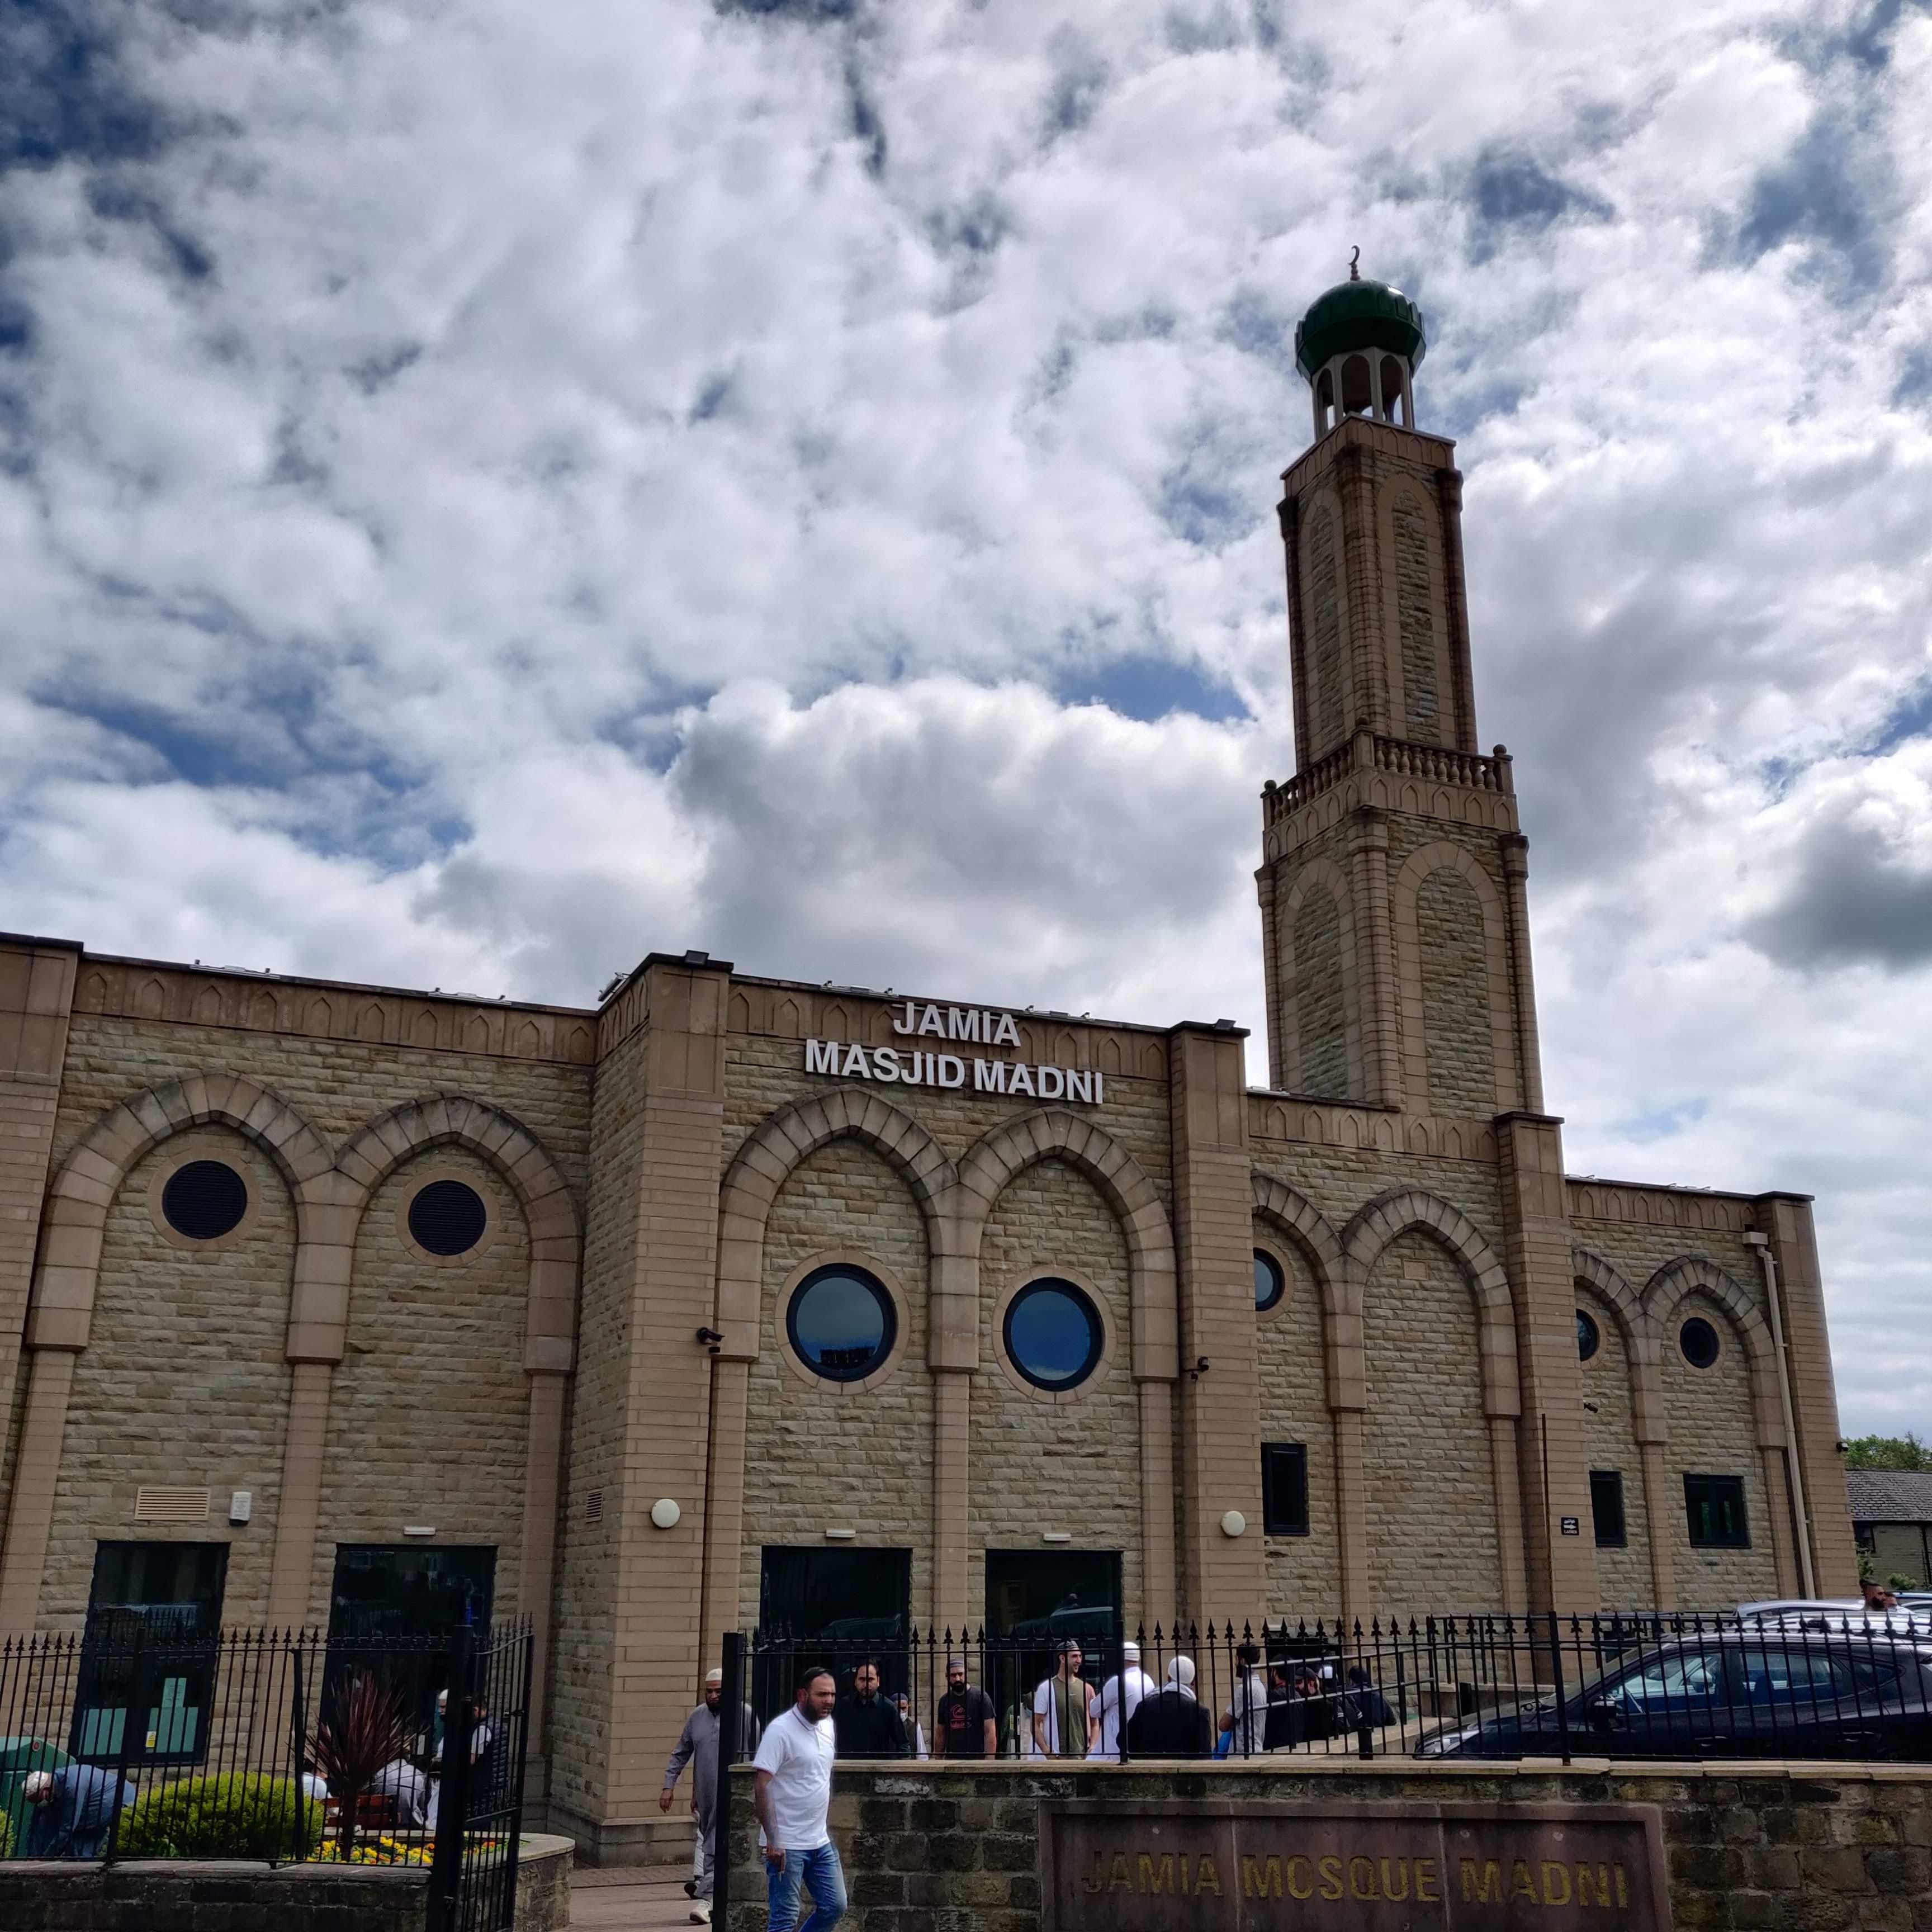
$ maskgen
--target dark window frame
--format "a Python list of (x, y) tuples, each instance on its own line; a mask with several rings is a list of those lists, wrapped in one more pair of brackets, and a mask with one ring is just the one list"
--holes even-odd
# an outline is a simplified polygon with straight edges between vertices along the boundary
[(1280, 1258), (1268, 1249), (1257, 1246), (1253, 1249), (1253, 1259), (1258, 1274), (1264, 1266), (1272, 1276), (1272, 1291), (1264, 1300), (1257, 1290), (1255, 1304), (1257, 1314), (1268, 1313), (1283, 1304), (1286, 1298), (1288, 1271)]
[[(1628, 1525), (1622, 1473), (1619, 1471), (1592, 1469), (1588, 1472), (1594, 1545), (1599, 1548), (1624, 1548), (1628, 1544)], [(1614, 1498), (1607, 1505), (1605, 1499)]]
[(1738, 1474), (1685, 1472), (1683, 1479), (1688, 1539), (1693, 1549), (1748, 1549), (1752, 1547), (1744, 1478)]
[[(1106, 1354), (1107, 1335), (1106, 1324), (1095, 1298), (1077, 1282), (1066, 1277), (1048, 1273), (1030, 1278), (1016, 1292), (1006, 1306), (1000, 1318), (1000, 1346), (1008, 1364), (1030, 1386), (1054, 1396), (1069, 1394), (1090, 1382)], [(1016, 1318), (1030, 1299), (1046, 1294), (1060, 1294), (1069, 1298), (1085, 1316), (1089, 1330), (1089, 1347), (1081, 1366), (1071, 1376), (1055, 1379), (1044, 1377), (1028, 1367), (1014, 1346), (1013, 1328)]]
[(1587, 1362), (1594, 1358), (1601, 1349), (1601, 1328), (1594, 1316), (1588, 1311), (1580, 1306), (1576, 1310), (1579, 1361)]
[[(815, 1377), (836, 1384), (850, 1385), (862, 1382), (880, 1372), (891, 1359), (900, 1340), (900, 1322), (896, 1300), (878, 1276), (856, 1263), (831, 1262), (813, 1268), (794, 1287), (786, 1298), (784, 1322), (787, 1342), (799, 1363)], [(797, 1327), (800, 1306), (813, 1288), (826, 1279), (836, 1276), (847, 1276), (862, 1284), (872, 1296), (881, 1317), (880, 1342), (862, 1364), (827, 1364), (815, 1359), (804, 1346)]]
[[(1308, 1496), (1306, 1445), (1302, 1443), (1264, 1442), (1262, 1446), (1262, 1466), (1264, 1534), (1306, 1536), (1310, 1534)], [(1282, 1492), (1285, 1486), (1289, 1492), (1285, 1499)]]

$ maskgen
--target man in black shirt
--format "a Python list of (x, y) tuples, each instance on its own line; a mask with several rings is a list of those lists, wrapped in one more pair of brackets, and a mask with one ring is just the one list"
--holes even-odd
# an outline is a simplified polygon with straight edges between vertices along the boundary
[(882, 1694), (880, 1673), (875, 1660), (862, 1660), (854, 1671), (850, 1694), (838, 1700), (833, 1714), (836, 1748), (839, 1757), (873, 1758), (902, 1757), (910, 1754), (904, 1726), (892, 1702)]
[(1126, 1732), (1127, 1749), (1131, 1758), (1208, 1757), (1213, 1750), (1213, 1731), (1209, 1714), (1192, 1695), (1195, 1668), (1191, 1659), (1178, 1656), (1168, 1665), (1165, 1686), (1159, 1694), (1143, 1697), (1130, 1719)]
[(997, 1754), (997, 1725), (992, 1702), (982, 1690), (968, 1686), (964, 1660), (952, 1657), (946, 1664), (947, 1690), (938, 1702), (934, 1747), (937, 1755), (944, 1757), (992, 1757)]

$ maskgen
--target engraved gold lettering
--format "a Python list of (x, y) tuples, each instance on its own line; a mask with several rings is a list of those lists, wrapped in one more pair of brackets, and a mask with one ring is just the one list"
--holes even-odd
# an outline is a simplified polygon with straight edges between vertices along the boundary
[(1620, 1908), (1627, 1907), (1629, 1902), (1624, 1867), (1619, 1862), (1613, 1865), (1617, 1906)]
[[(1313, 1868), (1310, 1861), (1304, 1856), (1298, 1855), (1288, 1858), (1286, 1868), (1286, 1882), (1288, 1894), (1298, 1899), (1306, 1899), (1313, 1895), (1314, 1887), (1312, 1881)], [(1303, 1868), (1308, 1875), (1305, 1882), (1298, 1883), (1297, 1867)]]
[(1414, 1862), (1415, 1895), (1418, 1902), (1440, 1902), (1440, 1891), (1433, 1888), (1437, 1884), (1436, 1861), (1432, 1858), (1418, 1858)]
[(1525, 1898), (1532, 1904), (1542, 1903), (1528, 1862), (1518, 1858), (1513, 1863), (1510, 1898), (1512, 1902), (1519, 1897)]
[(1600, 1864), (1593, 1869), (1588, 1863), (1580, 1862), (1576, 1865), (1575, 1884), (1576, 1903), (1580, 1907), (1594, 1906), (1607, 1906), (1610, 1901), (1609, 1868)]
[(1348, 1876), (1351, 1894), (1358, 1899), (1374, 1899), (1379, 1895), (1376, 1888), (1374, 1860), (1357, 1856), (1348, 1861)]
[(1082, 1889), (1090, 1894), (1096, 1894), (1105, 1889), (1105, 1882), (1102, 1876), (1100, 1855), (1096, 1850), (1094, 1855), (1094, 1870), (1091, 1877), (1082, 1880)]
[(1132, 1876), (1125, 1853), (1115, 1853), (1110, 1863), (1107, 1889), (1110, 1893), (1117, 1888), (1131, 1892), (1134, 1888)]
[(1572, 1896), (1569, 1871), (1567, 1866), (1559, 1862), (1545, 1861), (1541, 1864), (1540, 1876), (1544, 1903), (1554, 1906), (1570, 1904)]
[[(1391, 1860), (1385, 1857), (1380, 1859), (1380, 1879), (1383, 1895), (1392, 1901), (1402, 1901), (1408, 1898), (1409, 1889), (1408, 1862), (1402, 1857)], [(1400, 1889), (1395, 1888), (1397, 1879), (1400, 1883)], [(1390, 1876), (1393, 1865), (1394, 1876)]]
[(1282, 1897), (1283, 1888), (1282, 1862), (1279, 1857), (1270, 1856), (1264, 1862), (1252, 1856), (1244, 1856), (1242, 1864), (1244, 1897)]
[(1492, 1860), (1483, 1862), (1479, 1867), (1478, 1860), (1466, 1857), (1460, 1859), (1460, 1877), (1462, 1895), (1464, 1902), (1504, 1903), (1498, 1862)]
[(1142, 1852), (1138, 1855), (1138, 1890), (1156, 1894), (1175, 1890), (1174, 1860), (1173, 1853), (1162, 1854), (1157, 1863), (1150, 1853)]
[(1195, 1889), (1197, 1894), (1204, 1894), (1211, 1891), (1217, 1898), (1222, 1895), (1222, 1888), (1219, 1876), (1216, 1861), (1212, 1855), (1204, 1853), (1199, 1858), (1196, 1875)]
[(1318, 1862), (1321, 1897), (1331, 1901), (1340, 1899), (1343, 1894), (1342, 1860), (1338, 1856), (1322, 1857)]

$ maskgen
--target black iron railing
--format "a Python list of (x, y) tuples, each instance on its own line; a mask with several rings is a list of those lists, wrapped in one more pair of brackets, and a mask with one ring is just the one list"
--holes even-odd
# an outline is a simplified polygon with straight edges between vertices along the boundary
[(0, 1856), (104, 1858), (235, 1858), (433, 1865), (430, 1892), (432, 1930), (508, 1925), (528, 1733), (531, 1640), (526, 1624), (430, 1636), (338, 1639), (315, 1631), (199, 1631), (190, 1620), (118, 1613), (98, 1617), (86, 1631), (16, 1639), (0, 1645)]
[(1804, 1757), (1932, 1761), (1932, 1620), (1828, 1611), (1744, 1618), (1735, 1614), (1482, 1615), (1351, 1623), (1324, 1619), (1143, 1629), (1128, 1643), (1105, 1611), (1078, 1611), (1015, 1632), (912, 1630), (896, 1640), (764, 1631), (728, 1644), (725, 1660), (744, 1708), (760, 1726), (791, 1702), (800, 1672), (816, 1666), (833, 1673), (840, 1755), (848, 1757), (982, 1756), (1010, 1758), (1226, 1757), (1238, 1762), (1307, 1754), (1438, 1757)]

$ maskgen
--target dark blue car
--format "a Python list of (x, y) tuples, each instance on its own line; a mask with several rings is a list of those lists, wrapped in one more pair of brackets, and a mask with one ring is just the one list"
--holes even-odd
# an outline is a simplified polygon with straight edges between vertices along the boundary
[(1777, 1757), (1932, 1760), (1932, 1643), (1873, 1636), (1730, 1630), (1646, 1642), (1586, 1676), (1559, 1700), (1552, 1694), (1436, 1732), (1416, 1747), (1420, 1756), (1503, 1758), (1568, 1754), (1626, 1758)]

